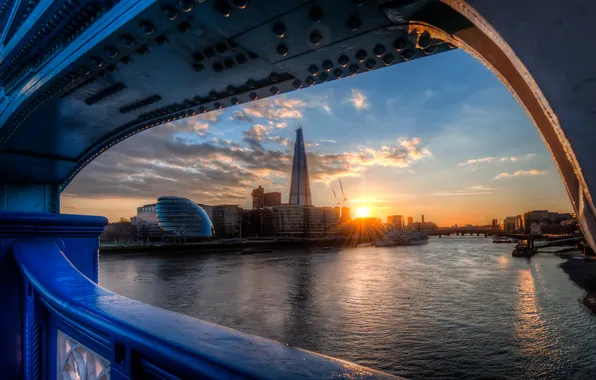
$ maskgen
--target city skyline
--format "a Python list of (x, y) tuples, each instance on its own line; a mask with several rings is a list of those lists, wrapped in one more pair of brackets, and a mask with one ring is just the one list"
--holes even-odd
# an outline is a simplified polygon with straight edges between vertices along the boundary
[(62, 197), (61, 212), (104, 215), (113, 220), (133, 214), (138, 205), (148, 203), (162, 195), (178, 195), (206, 204), (236, 204), (250, 209), (250, 191), (261, 184), (270, 191), (280, 191), (284, 200), (289, 197), (294, 125), (303, 124), (311, 181), (312, 203), (317, 206), (335, 206), (332, 188), (338, 189), (337, 179), (342, 178), (348, 195), (348, 205), (353, 209), (368, 207), (371, 215), (385, 219), (387, 215), (425, 215), (440, 225), (481, 224), (533, 209), (546, 209), (569, 213), (571, 206), (556, 168), (536, 129), (513, 97), (491, 72), (463, 52), (455, 51), (296, 92), (214, 112), (149, 130), (119, 144), (88, 165), (66, 189)]

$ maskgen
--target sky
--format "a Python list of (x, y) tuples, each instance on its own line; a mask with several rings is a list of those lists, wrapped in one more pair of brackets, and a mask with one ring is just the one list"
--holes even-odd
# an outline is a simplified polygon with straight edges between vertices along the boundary
[(177, 121), (147, 130), (122, 142), (101, 155), (80, 172), (61, 195), (61, 213), (104, 215), (112, 222), (135, 215), (137, 206), (156, 202), (157, 196), (170, 195), (181, 196), (203, 204), (235, 204), (251, 208), (251, 190), (261, 184), (267, 191), (281, 191), (283, 203), (288, 201), (295, 128), (302, 124), (306, 145), (313, 203), (317, 206), (336, 206), (333, 189), (342, 201), (338, 178), (342, 180), (348, 208), (369, 208), (371, 215), (385, 220), (387, 215), (403, 215), (434, 222), (441, 226), (490, 223), (492, 219), (516, 215), (532, 209), (572, 212), (571, 205), (558, 171), (537, 129), (509, 91), (486, 67), (463, 51), (456, 50), (333, 81), (328, 83)]

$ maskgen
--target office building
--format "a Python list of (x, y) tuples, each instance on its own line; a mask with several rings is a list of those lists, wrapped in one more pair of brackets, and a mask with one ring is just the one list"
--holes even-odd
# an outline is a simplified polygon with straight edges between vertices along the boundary
[(341, 223), (345, 223), (350, 221), (352, 220), (349, 207), (341, 207), (341, 212), (340, 221)]
[(131, 217), (131, 225), (135, 230), (135, 239), (143, 241), (151, 240), (155, 241), (161, 240), (162, 232), (158, 224), (157, 215), (157, 203), (153, 204), (149, 204), (138, 207), (136, 216)]
[[(535, 234), (539, 227), (541, 223), (546, 223), (550, 222), (548, 210), (535, 210), (533, 211), (528, 211), (522, 215), (523, 229), (524, 232), (529, 234), (531, 233)], [(532, 229), (532, 225), (536, 225), (534, 229)]]
[(513, 232), (516, 231), (516, 217), (512, 216), (511, 216), (503, 219), (503, 231), (509, 232)]
[(336, 213), (335, 208), (329, 207), (320, 207), (323, 213), (324, 221), (324, 236), (336, 235), (339, 232), (338, 227), (339, 222), (339, 218)]
[(156, 209), (156, 215), (158, 224), (164, 237), (209, 237), (213, 236), (214, 232), (213, 226), (207, 214), (202, 208), (192, 201), (185, 198), (173, 196), (163, 196), (158, 198)]
[(242, 218), (242, 209), (237, 205), (217, 205), (213, 207), (212, 216), (212, 220), (215, 231), (215, 235), (219, 238), (237, 238), (241, 236)]
[(269, 193), (264, 193), (264, 207), (269, 207), (279, 205), (281, 204), (281, 193), (279, 192), (267, 192)]
[(410, 229), (413, 225), (414, 221), (413, 222), (413, 217), (409, 216), (407, 219), (408, 224), (407, 222), (408, 229), (409, 227)]
[(296, 205), (284, 204), (286, 205), (281, 205), (270, 207), (271, 213), (269, 216), (271, 219), (270, 225), (272, 226), (273, 234), (275, 236), (303, 237), (305, 233), (305, 214), (304, 210), (305, 206), (301, 205)]
[(319, 207), (307, 206), (304, 209), (304, 221), (305, 235), (309, 237), (323, 237), (325, 234), (325, 218), (323, 209)]
[(424, 218), (424, 214), (422, 214), (421, 217), (421, 222), (424, 223), (425, 222)]
[(251, 194), (252, 196), (252, 208), (253, 210), (258, 209), (262, 209), (265, 205), (264, 187), (260, 186), (258, 188), (253, 190)]
[(404, 216), (402, 215), (391, 215), (387, 217), (387, 223), (392, 226), (393, 229), (400, 229), (404, 228)]
[(254, 210), (242, 210), (242, 216), (241, 237), (256, 237), (263, 236), (264, 232), (263, 217), (263, 209), (258, 209)]
[(308, 170), (307, 160), (304, 141), (302, 127), (296, 128), (296, 139), (295, 143), (293, 161), (291, 181), (289, 200), (289, 204), (296, 205), (311, 206), (312, 202)]

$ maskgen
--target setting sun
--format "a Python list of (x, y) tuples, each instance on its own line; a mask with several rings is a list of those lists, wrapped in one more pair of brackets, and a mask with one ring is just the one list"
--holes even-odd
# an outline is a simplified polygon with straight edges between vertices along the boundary
[(370, 209), (367, 207), (360, 207), (357, 209), (357, 213), (358, 217), (368, 217), (370, 214)]

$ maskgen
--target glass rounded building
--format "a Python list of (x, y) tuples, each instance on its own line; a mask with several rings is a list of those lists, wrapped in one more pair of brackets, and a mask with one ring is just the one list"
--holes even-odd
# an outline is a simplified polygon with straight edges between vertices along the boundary
[(156, 213), (158, 225), (162, 231), (164, 237), (173, 237), (177, 236), (184, 237), (212, 237), (214, 234), (214, 229), (211, 220), (205, 211), (193, 201), (185, 198), (173, 196), (163, 196), (158, 198)]

